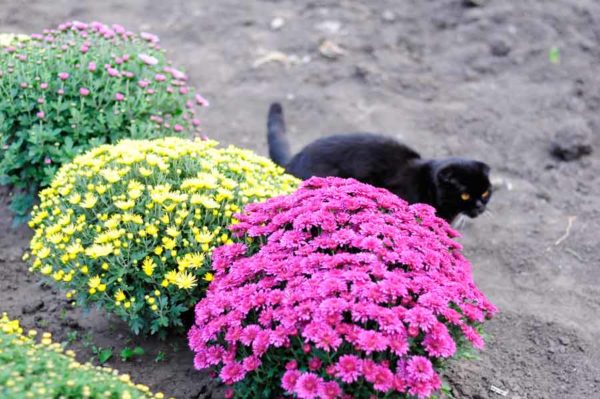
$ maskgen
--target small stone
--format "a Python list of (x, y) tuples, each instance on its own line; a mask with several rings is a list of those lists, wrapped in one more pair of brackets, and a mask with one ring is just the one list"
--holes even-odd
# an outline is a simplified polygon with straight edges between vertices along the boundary
[(397, 18), (395, 13), (393, 11), (389, 10), (385, 10), (381, 15), (381, 17), (384, 22), (391, 23), (395, 22), (396, 18)]
[(340, 30), (342, 26), (341, 22), (340, 21), (332, 20), (326, 20), (316, 25), (316, 29), (317, 29), (325, 33), (332, 34), (337, 34)]
[(279, 30), (284, 26), (286, 21), (281, 17), (275, 17), (270, 23), (270, 28), (275, 31)]
[(330, 59), (336, 59), (341, 56), (345, 54), (345, 50), (335, 43), (329, 40), (324, 40), (319, 47), (319, 53), (324, 57)]
[(559, 160), (567, 162), (576, 160), (591, 154), (593, 149), (592, 147), (591, 140), (592, 133), (588, 126), (582, 123), (578, 123), (565, 126), (557, 132), (550, 145), (550, 153)]
[(497, 57), (503, 57), (507, 56), (510, 52), (511, 48), (508, 42), (505, 40), (501, 38), (495, 38), (490, 44), (490, 50), (491, 54)]
[(482, 6), (485, 4), (486, 0), (463, 0), (463, 4), (468, 7), (477, 7)]
[(562, 336), (560, 336), (559, 335), (558, 340), (562, 345), (567, 346), (570, 344), (570, 340), (566, 337)]
[(44, 306), (44, 302), (41, 300), (37, 300), (33, 302), (34, 303), (24, 305), (22, 308), (22, 313), (25, 314), (30, 314), (35, 313), (42, 309)]

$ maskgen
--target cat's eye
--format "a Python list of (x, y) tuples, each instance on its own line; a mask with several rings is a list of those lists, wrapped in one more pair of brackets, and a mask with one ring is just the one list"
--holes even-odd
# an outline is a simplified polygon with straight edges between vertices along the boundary
[(489, 190), (487, 190), (480, 196), (485, 199), (489, 197), (490, 193)]
[(468, 201), (471, 197), (468, 193), (462, 193), (461, 195), (461, 199), (464, 201)]

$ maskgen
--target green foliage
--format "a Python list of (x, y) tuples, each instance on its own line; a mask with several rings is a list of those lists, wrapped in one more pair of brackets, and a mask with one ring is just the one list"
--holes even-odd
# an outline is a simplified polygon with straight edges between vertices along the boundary
[[(159, 47), (156, 36), (145, 34), (141, 37), (125, 31), (122, 27), (97, 24), (70, 23), (41, 35), (0, 40), (0, 184), (14, 187), (20, 194), (13, 197), (11, 209), (22, 221), (31, 208), (37, 190), (48, 185), (59, 167), (87, 149), (106, 143), (115, 143), (124, 138), (151, 138), (172, 135), (187, 135), (199, 125), (194, 104), (206, 105), (206, 101), (188, 86), (186, 75), (172, 67)], [(8, 41), (9, 45), (1, 46)]]
[(115, 399), (164, 398), (162, 393), (152, 394), (146, 386), (133, 384), (127, 374), (119, 375), (116, 370), (79, 363), (74, 359), (75, 355), (71, 350), (64, 351), (61, 345), (53, 342), (49, 333), (44, 333), (38, 343), (35, 338), (37, 334), (34, 330), (25, 335), (17, 320), (10, 320), (5, 313), (0, 319), (0, 398), (5, 399), (38, 398), (102, 398)]
[(133, 348), (134, 349), (127, 347), (123, 348), (120, 352), (120, 356), (122, 361), (124, 362), (128, 361), (134, 357), (138, 357), (143, 355), (145, 352), (142, 347), (137, 346)]

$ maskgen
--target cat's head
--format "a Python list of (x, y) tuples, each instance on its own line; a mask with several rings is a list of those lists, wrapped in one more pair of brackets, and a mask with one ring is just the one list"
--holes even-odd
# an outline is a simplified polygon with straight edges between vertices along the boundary
[(455, 216), (462, 212), (472, 218), (476, 217), (485, 211), (486, 206), (491, 197), (492, 189), (489, 179), (489, 166), (483, 162), (459, 158), (450, 158), (441, 163), (435, 172), (436, 176), (437, 201), (440, 213), (452, 214)]

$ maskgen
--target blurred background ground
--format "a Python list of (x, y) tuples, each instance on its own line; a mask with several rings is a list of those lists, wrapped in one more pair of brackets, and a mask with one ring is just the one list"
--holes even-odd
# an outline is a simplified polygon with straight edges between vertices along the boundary
[[(491, 164), (497, 189), (491, 201), (491, 213), (465, 223), (461, 228), (465, 252), (472, 262), (477, 284), (503, 312), (488, 325), (489, 342), (478, 360), (455, 363), (446, 374), (457, 398), (600, 398), (600, 249), (597, 242), (600, 223), (600, 73), (600, 3), (594, 0), (488, 0), (469, 6), (462, 0), (293, 1), (289, 0), (150, 1), (0, 0), (0, 32), (34, 33), (68, 20), (116, 22), (132, 30), (156, 32), (176, 64), (185, 67), (195, 85), (213, 104), (203, 112), (204, 133), (224, 143), (248, 147), (266, 156), (265, 117), (270, 101), (282, 100), (295, 150), (323, 134), (361, 130), (387, 133), (407, 142), (427, 157), (454, 155), (481, 159)], [(29, 326), (52, 331), (59, 340), (72, 341), (82, 360), (93, 357), (92, 346), (121, 348), (141, 343), (147, 353), (136, 361), (124, 363), (115, 355), (109, 364), (132, 374), (135, 380), (180, 398), (222, 398), (222, 389), (205, 374), (194, 371), (183, 337), (170, 337), (166, 343), (142, 341), (128, 335), (122, 324), (97, 312), (84, 314), (70, 309), (60, 293), (39, 286), (19, 259), (31, 234), (26, 228), (11, 231), (5, 192), (0, 193), (0, 307)], [(590, 146), (596, 152), (568, 162), (550, 154), (553, 143), (561, 156)]]

